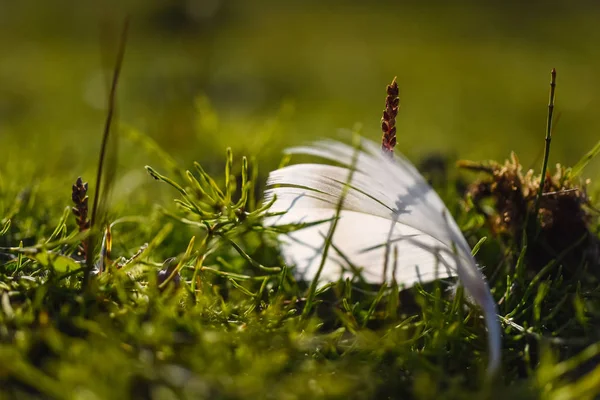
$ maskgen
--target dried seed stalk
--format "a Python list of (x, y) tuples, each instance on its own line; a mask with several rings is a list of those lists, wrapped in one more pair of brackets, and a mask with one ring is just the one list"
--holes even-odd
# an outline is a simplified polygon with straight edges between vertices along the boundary
[(387, 86), (387, 94), (381, 124), (383, 134), (382, 141), (382, 149), (384, 153), (388, 153), (391, 157), (392, 153), (396, 144), (396, 127), (395, 125), (399, 107), (399, 90), (395, 77), (389, 86)]
[[(74, 215), (80, 232), (87, 231), (90, 227), (90, 221), (88, 218), (88, 195), (87, 197), (88, 186), (87, 182), (83, 182), (81, 177), (78, 177), (75, 183), (72, 187), (72, 200), (75, 205), (72, 209)], [(87, 242), (85, 241), (78, 246), (78, 255), (86, 260), (87, 256)]]

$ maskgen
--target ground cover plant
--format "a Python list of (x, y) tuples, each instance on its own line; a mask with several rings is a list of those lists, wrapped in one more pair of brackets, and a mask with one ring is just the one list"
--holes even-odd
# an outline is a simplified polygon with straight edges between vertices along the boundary
[[(600, 150), (599, 144), (572, 167), (548, 166), (546, 156), (541, 171), (525, 172), (514, 154), (505, 163), (460, 161), (467, 173), (461, 174), (444, 159), (423, 164), (422, 172), (440, 193), (475, 252), (497, 302), (503, 334), (501, 373), (491, 380), (485, 378), (487, 355), (485, 332), (478, 310), (471, 307), (451, 281), (438, 281), (403, 290), (397, 286), (369, 285), (359, 280), (342, 280), (319, 286), (310, 297), (311, 282), (301, 281), (279, 254), (278, 231), (262, 224), (270, 204), (261, 202), (265, 176), (250, 153), (245, 157), (224, 149), (221, 169), (203, 166), (202, 159), (185, 169), (149, 137), (111, 118), (118, 80), (118, 66), (113, 75), (113, 89), (103, 137), (107, 139), (105, 150), (99, 149), (101, 177), (73, 178), (74, 187), (45, 187), (13, 179), (21, 165), (10, 164), (0, 176), (0, 307), (0, 392), (7, 398), (506, 398), (593, 398), (600, 393), (600, 342), (598, 301), (599, 227), (597, 206), (588, 193), (584, 167)], [(174, 202), (142, 214), (124, 204), (108, 202), (111, 186), (114, 197), (119, 195), (111, 149), (117, 138), (157, 155), (158, 165), (146, 166), (146, 179), (173, 196)], [(553, 118), (549, 112), (545, 147), (550, 152)], [(393, 142), (389, 120), (383, 124), (386, 146)], [(146, 196), (138, 186), (128, 196)]]

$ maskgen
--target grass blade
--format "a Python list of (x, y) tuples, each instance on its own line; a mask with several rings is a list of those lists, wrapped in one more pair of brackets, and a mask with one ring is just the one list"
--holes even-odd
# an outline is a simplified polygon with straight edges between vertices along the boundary
[(579, 176), (583, 170), (588, 164), (591, 160), (595, 158), (600, 152), (600, 141), (598, 141), (594, 147), (587, 153), (571, 168), (570, 175), (573, 178)]

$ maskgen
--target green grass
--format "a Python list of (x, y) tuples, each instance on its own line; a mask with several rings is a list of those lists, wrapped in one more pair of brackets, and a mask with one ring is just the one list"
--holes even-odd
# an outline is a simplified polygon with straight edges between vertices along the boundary
[[(404, 291), (345, 281), (319, 287), (297, 280), (293, 268), (282, 263), (275, 232), (262, 226), (261, 193), (267, 173), (280, 163), (282, 146), (321, 136), (335, 136), (335, 129), (362, 123), (364, 135), (376, 140), (385, 84), (397, 74), (402, 105), (397, 119), (399, 148), (415, 160), (439, 150), (453, 158), (502, 159), (516, 149), (525, 168), (542, 166), (547, 73), (553, 65), (558, 69), (557, 112), (549, 169), (559, 160), (581, 177), (598, 177), (597, 108), (598, 57), (595, 52), (597, 8), (577, 9), (561, 5), (498, 9), (469, 4), (453, 7), (386, 4), (383, 8), (336, 4), (337, 13), (317, 4), (297, 9), (268, 2), (252, 8), (239, 2), (227, 3), (219, 17), (202, 29), (165, 29), (156, 20), (166, 3), (150, 6), (132, 1), (133, 23), (119, 91), (119, 117), (113, 131), (119, 147), (110, 147), (108, 164), (117, 167), (111, 197), (100, 219), (113, 224), (109, 268), (83, 287), (81, 266), (70, 260), (81, 240), (71, 209), (71, 186), (79, 174), (89, 181), (91, 197), (104, 114), (98, 33), (90, 10), (70, 5), (33, 11), (12, 5), (13, 18), (0, 26), (0, 42), (9, 47), (0, 64), (0, 398), (156, 398), (224, 399), (243, 398), (311, 399), (316, 398), (448, 398), (581, 399), (600, 396), (600, 312), (598, 263), (573, 263), (573, 257), (558, 255), (540, 267), (515, 235), (497, 233), (464, 194), (463, 186), (481, 177), (458, 173), (452, 164), (442, 174), (425, 170), (473, 247), (486, 237), (477, 254), (499, 306), (504, 336), (502, 373), (495, 382), (485, 382), (486, 351), (485, 328), (479, 312), (453, 291), (453, 282), (434, 282)], [(597, 211), (586, 209), (590, 231), (597, 237), (600, 231)], [(176, 273), (164, 282), (163, 261), (176, 256)], [(103, 231), (99, 226), (94, 257), (98, 258)], [(592, 207), (598, 205), (592, 182)], [(62, 255), (49, 262), (48, 251)], [(530, 250), (537, 241), (529, 231)]]
[[(505, 398), (591, 398), (598, 393), (598, 325), (597, 274), (591, 265), (568, 265), (559, 256), (539, 271), (529, 264), (513, 238), (495, 238), (478, 215), (461, 207), (453, 180), (438, 189), (458, 218), (472, 244), (487, 235), (477, 257), (490, 276), (492, 289), (499, 305), (504, 328), (502, 376), (494, 383), (484, 383), (486, 353), (485, 330), (478, 310), (469, 308), (461, 295), (450, 296), (447, 283), (436, 282), (399, 293), (397, 286), (382, 289), (344, 280), (319, 288), (311, 295), (306, 282), (299, 282), (278, 256), (276, 234), (261, 226), (263, 209), (253, 193), (258, 181), (254, 164), (228, 153), (214, 182), (198, 163), (189, 175), (146, 137), (137, 135), (137, 140), (161, 156), (162, 163), (147, 170), (164, 192), (177, 199), (175, 204), (162, 206), (143, 216), (121, 203), (110, 210), (113, 242), (108, 271), (95, 276), (87, 289), (82, 287), (81, 268), (60, 258), (51, 263), (42, 256), (49, 251), (71, 254), (81, 239), (67, 208), (69, 187), (28, 186), (3, 174), (0, 210), (5, 217), (0, 243), (3, 247), (0, 348), (2, 392), (7, 397), (96, 398), (461, 398), (476, 397)], [(157, 279), (164, 258), (178, 257), (179, 284)], [(129, 258), (140, 250), (135, 259), (116, 270), (119, 257)], [(139, 186), (129, 196), (148, 197)]]

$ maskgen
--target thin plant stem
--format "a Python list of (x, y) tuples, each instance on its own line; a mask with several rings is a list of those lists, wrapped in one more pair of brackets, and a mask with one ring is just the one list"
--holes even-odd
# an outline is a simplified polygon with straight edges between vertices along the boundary
[[(124, 20), (116, 61), (113, 72), (108, 101), (108, 108), (103, 133), (96, 178), (96, 182), (92, 212), (90, 220), (90, 229), (91, 233), (88, 239), (87, 249), (91, 249), (93, 240), (95, 239), (95, 235), (93, 229), (96, 222), (102, 176), (108, 141), (110, 134), (115, 107), (116, 99), (116, 92), (124, 56), (129, 25), (129, 15)], [(84, 289), (88, 285), (90, 274), (93, 268), (93, 257), (90, 253), (86, 259), (86, 266), (84, 274), (83, 285)]]
[(554, 67), (551, 72), (550, 92), (549, 96), (548, 113), (546, 130), (545, 145), (544, 156), (541, 173), (540, 184), (534, 210), (535, 210), (534, 215), (537, 217), (544, 187), (547, 168), (549, 159), (552, 131), (555, 94), (556, 80), (556, 70)]

